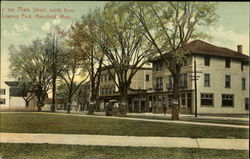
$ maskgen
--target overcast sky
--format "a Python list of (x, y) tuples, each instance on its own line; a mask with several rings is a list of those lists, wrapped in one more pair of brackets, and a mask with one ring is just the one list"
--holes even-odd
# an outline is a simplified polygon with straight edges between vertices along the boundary
[[(105, 2), (89, 2), (85, 1), (81, 2), (67, 1), (55, 2), (51, 1), (43, 2), (36, 2), (29, 1), (27, 2), (23, 1), (19, 2), (3, 1), (1, 4), (2, 15), (1, 20), (1, 81), (14, 80), (8, 77), (8, 69), (9, 65), (8, 58), (8, 49), (11, 43), (17, 45), (24, 44), (28, 44), (37, 37), (45, 37), (52, 27), (54, 25), (60, 24), (65, 29), (69, 28), (72, 23), (75, 19), (79, 19), (83, 15), (87, 13), (89, 9), (93, 9), (96, 7), (100, 7), (104, 6)], [(243, 44), (243, 52), (249, 56), (249, 2), (219, 2), (217, 12), (219, 16), (218, 22), (213, 26), (205, 26), (203, 30), (211, 35), (214, 38), (207, 42), (218, 46), (225, 47), (236, 50), (238, 44)], [(22, 14), (28, 15), (29, 14), (34, 15), (38, 14), (42, 15), (53, 14), (69, 16), (72, 18), (70, 19), (42, 19), (34, 18), (30, 19), (20, 18)], [(60, 8), (62, 12), (38, 12), (33, 12), (33, 8), (38, 8), (42, 9), (44, 8), (48, 11), (52, 9), (59, 11)], [(19, 18), (4, 18), (9, 15), (19, 15)], [(31, 9), (25, 12), (17, 9), (19, 7)], [(64, 9), (73, 9), (73, 12), (64, 12)], [(14, 11), (8, 11), (8, 8), (14, 8)]]

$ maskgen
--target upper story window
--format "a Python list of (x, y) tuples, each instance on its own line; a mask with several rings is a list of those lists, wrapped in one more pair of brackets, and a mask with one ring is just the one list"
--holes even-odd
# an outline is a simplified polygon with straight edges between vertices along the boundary
[(171, 75), (169, 76), (168, 89), (171, 90), (173, 89), (173, 79)]
[(232, 94), (222, 94), (222, 106), (229, 107), (233, 107), (234, 105), (234, 95)]
[(210, 66), (210, 56), (204, 56), (204, 65), (206, 66)]
[(187, 88), (187, 73), (183, 73), (185, 74), (181, 74), (180, 77), (180, 88)]
[(183, 62), (183, 66), (187, 66), (188, 64), (188, 62), (187, 57), (186, 57)]
[(6, 91), (5, 93), (5, 89), (0, 89), (0, 95), (5, 95)]
[(231, 78), (231, 76), (229, 75), (225, 75), (225, 88), (230, 88)]
[(210, 74), (209, 73), (205, 73), (204, 76), (204, 87), (210, 87)]
[(155, 85), (156, 90), (162, 90), (163, 88), (163, 77), (156, 77), (156, 87)]
[(146, 81), (149, 81), (149, 74), (146, 74)]
[(246, 79), (244, 78), (242, 78), (242, 90), (246, 90)]
[(225, 66), (226, 68), (230, 68), (231, 63), (231, 59), (230, 58), (226, 58), (225, 61)]
[(244, 63), (245, 62), (241, 61), (241, 71), (245, 70), (244, 69)]
[(155, 67), (156, 71), (163, 70), (163, 63), (160, 61), (159, 61), (155, 63)]
[(109, 73), (108, 76), (108, 80), (110, 81), (114, 78), (114, 74)]
[(5, 98), (0, 98), (0, 104), (5, 104)]

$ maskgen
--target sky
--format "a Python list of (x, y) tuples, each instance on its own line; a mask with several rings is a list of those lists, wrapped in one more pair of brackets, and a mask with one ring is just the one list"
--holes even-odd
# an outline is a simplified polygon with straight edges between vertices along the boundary
[[(54, 25), (61, 25), (64, 29), (68, 29), (72, 23), (90, 10), (99, 7), (103, 7), (106, 2), (102, 1), (55, 1), (26, 1), (17, 2), (13, 1), (3, 1), (1, 4), (1, 69), (0, 73), (1, 77), (1, 81), (15, 80), (8, 76), (9, 72), (9, 61), (8, 63), (9, 53), (8, 49), (11, 43), (17, 46), (22, 44), (26, 45), (31, 43), (36, 37), (42, 38), (46, 36)], [(213, 37), (211, 40), (203, 40), (221, 47), (225, 47), (236, 51), (238, 43), (239, 44), (243, 45), (243, 53), (249, 55), (249, 2), (218, 2), (217, 7), (218, 5), (217, 13), (219, 16), (218, 21), (212, 26), (205, 26), (201, 29)], [(47, 15), (55, 15), (60, 18), (55, 19), (51, 19), (44, 17)], [(28, 18), (30, 14), (33, 18)]]

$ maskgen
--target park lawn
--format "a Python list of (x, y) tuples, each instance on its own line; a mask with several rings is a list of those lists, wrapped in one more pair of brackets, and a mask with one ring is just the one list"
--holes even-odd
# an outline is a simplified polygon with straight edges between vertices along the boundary
[(71, 158), (78, 159), (78, 158), (85, 159), (147, 159), (202, 159), (238, 159), (248, 159), (248, 151), (238, 150), (226, 150), (204, 149), (182, 148), (170, 148), (136, 147), (122, 147), (100, 146), (91, 146), (69, 145), (41, 144), (13, 144), (1, 143), (0, 146), (1, 150), (0, 154), (0, 158), (7, 159), (13, 158), (18, 159), (52, 159), (50, 158), (59, 159), (67, 159)]
[[(191, 118), (180, 118), (180, 121), (197, 122), (211, 123), (222, 124), (239, 125), (249, 125), (249, 122), (247, 121), (241, 121), (231, 120), (215, 119), (207, 119)], [(162, 120), (171, 120), (171, 118), (170, 117), (162, 116), (154, 116), (138, 115), (129, 115), (126, 117), (133, 118), (147, 119)]]
[(64, 114), (30, 113), (0, 113), (1, 119), (0, 131), (8, 133), (49, 133), (72, 134), (87, 134), (110, 135), (142, 136), (184, 137), (199, 138), (248, 138), (248, 129), (240, 128), (218, 127), (214, 126), (192, 125), (187, 124), (165, 123), (161, 123), (145, 121), (137, 121), (121, 119), (94, 117), (76, 116)]

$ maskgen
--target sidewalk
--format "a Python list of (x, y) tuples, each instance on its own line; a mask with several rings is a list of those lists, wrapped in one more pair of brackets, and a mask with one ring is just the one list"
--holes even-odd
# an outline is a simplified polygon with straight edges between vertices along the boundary
[[(132, 118), (126, 117), (122, 117), (106, 116), (94, 116), (79, 114), (72, 114), (60, 113), (56, 113), (58, 115), (67, 115), (78, 116), (85, 117), (102, 118), (108, 118), (115, 119), (119, 120), (120, 119), (140, 121), (158, 122), (164, 123), (168, 123), (183, 124), (199, 125), (208, 126), (213, 126), (224, 127), (241, 128), (249, 129), (249, 125), (238, 125), (222, 124), (212, 123), (198, 122), (182, 121), (163, 120), (147, 119)], [(55, 113), (46, 112), (41, 112), (44, 114), (54, 114), (55, 116)], [(34, 112), (37, 113), (39, 112)]]
[(121, 136), (99, 135), (93, 135), (59, 134), (45, 134), (23, 133), (0, 133), (0, 143), (41, 143), (58, 144), (81, 145), (90, 145), (113, 146), (121, 146), (150, 147), (181, 148), (195, 148), (218, 149), (226, 149), (245, 150), (249, 150), (248, 143), (249, 139), (229, 139), (207, 138), (199, 138), (195, 139), (191, 138), (175, 137), (147, 137), (125, 136)]
[[(213, 119), (226, 120), (241, 121), (249, 121), (249, 118), (247, 117), (227, 117), (215, 116), (199, 115), (198, 115), (197, 119)], [(158, 116), (169, 118), (171, 118), (172, 115), (170, 114), (166, 114), (166, 116), (164, 116), (161, 112), (160, 114), (148, 113), (127, 113), (130, 115), (146, 116), (156, 116), (160, 117)], [(180, 118), (195, 118), (195, 115), (193, 114), (179, 114), (180, 116)]]

